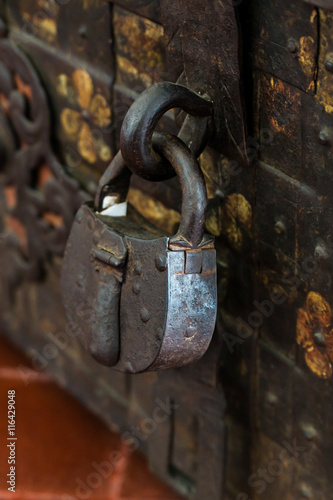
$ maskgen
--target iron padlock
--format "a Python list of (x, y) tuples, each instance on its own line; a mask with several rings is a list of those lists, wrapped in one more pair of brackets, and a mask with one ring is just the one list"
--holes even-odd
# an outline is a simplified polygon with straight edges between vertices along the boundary
[(101, 180), (95, 202), (84, 204), (78, 212), (66, 248), (62, 274), (62, 293), (68, 317), (79, 329), (83, 342), (97, 361), (125, 372), (136, 373), (185, 365), (201, 357), (208, 348), (215, 327), (217, 304), (216, 279), (216, 257), (213, 238), (204, 234), (205, 212), (207, 202), (205, 184), (197, 161), (180, 139), (164, 134), (154, 134), (153, 144), (156, 150), (171, 163), (179, 177), (183, 193), (181, 223), (176, 235), (172, 237), (160, 232), (145, 219), (129, 203), (126, 216), (103, 215), (102, 200), (107, 196), (115, 201), (114, 207), (124, 203), (129, 184), (130, 174), (119, 152)]

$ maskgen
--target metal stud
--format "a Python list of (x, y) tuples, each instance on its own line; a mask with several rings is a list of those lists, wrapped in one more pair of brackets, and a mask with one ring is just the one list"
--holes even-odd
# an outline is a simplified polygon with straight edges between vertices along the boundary
[(300, 492), (303, 498), (310, 499), (314, 498), (311, 490), (309, 486), (304, 483), (303, 483), (300, 488)]
[(144, 308), (142, 309), (141, 310), (140, 315), (142, 322), (147, 323), (149, 321), (150, 317), (149, 311), (145, 308)]
[(317, 435), (317, 431), (316, 430), (313, 426), (312, 424), (307, 424), (303, 426), (303, 432), (306, 439), (310, 441), (314, 439)]
[(325, 130), (321, 130), (318, 136), (318, 142), (323, 145), (328, 145), (330, 141), (330, 138), (328, 134)]
[(287, 43), (287, 48), (290, 53), (297, 53), (298, 49), (298, 47), (297, 42), (293, 39), (289, 39)]
[(329, 59), (327, 59), (325, 63), (325, 66), (326, 70), (332, 73), (333, 73), (333, 61)]
[(276, 395), (273, 393), (272, 392), (268, 392), (266, 395), (266, 399), (267, 403), (268, 403), (273, 406), (276, 406), (277, 402), (278, 404), (278, 399)]
[(188, 338), (192, 338), (195, 334), (197, 330), (196, 327), (192, 326), (189, 326), (186, 330), (185, 337)]
[(134, 267), (134, 273), (137, 275), (141, 275), (142, 271), (142, 265), (140, 263), (136, 263)]
[(316, 344), (320, 347), (325, 347), (327, 342), (326, 343), (326, 338), (323, 332), (319, 330), (315, 332), (314, 331), (313, 337)]
[(323, 244), (319, 243), (318, 243), (315, 248), (314, 253), (314, 257), (319, 260), (324, 260), (328, 258), (329, 256), (327, 250)]
[(156, 255), (155, 262), (156, 268), (161, 272), (165, 271), (167, 266), (166, 254), (164, 253), (159, 253)]
[(86, 39), (88, 34), (88, 30), (86, 25), (82, 25), (79, 29), (79, 35), (82, 37), (80, 38)]
[(160, 341), (162, 340), (164, 331), (163, 330), (163, 329), (159, 327), (158, 329), (157, 327), (156, 336), (157, 340)]
[(78, 282), (76, 282), (79, 287), (83, 287), (84, 285), (84, 277), (83, 275), (79, 275), (77, 281)]
[(276, 233), (280, 235), (286, 233), (286, 226), (283, 221), (280, 220), (276, 222), (274, 228)]
[(91, 229), (92, 230), (94, 226), (94, 219), (90, 217), (88, 219), (88, 225), (89, 229)]

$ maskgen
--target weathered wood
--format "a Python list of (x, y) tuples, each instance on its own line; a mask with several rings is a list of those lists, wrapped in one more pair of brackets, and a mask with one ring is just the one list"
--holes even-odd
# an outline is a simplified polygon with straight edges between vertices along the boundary
[[(72, 0), (63, 6), (54, 0), (40, 1), (1, 0), (0, 15), (6, 18), (10, 41), (28, 55), (32, 68), (30, 76), (15, 77), (9, 60), (1, 59), (0, 166), (0, 257), (0, 328), (31, 356), (36, 370), (46, 369), (112, 427), (130, 435), (133, 444), (144, 450), (155, 473), (187, 496), (199, 500), (308, 498), (331, 500), (332, 429), (333, 319), (332, 149), (333, 145), (333, 50), (331, 1), (269, 0), (236, 1), (237, 13), (230, 1), (162, 0), (160, 9), (158, 1), (117, 0), (110, 2)], [(69, 192), (66, 171), (79, 179), (92, 196), (99, 174), (110, 161), (99, 157), (100, 149), (83, 148), (79, 167), (72, 163), (68, 147), (78, 151), (79, 136), (70, 129), (78, 120), (90, 125), (97, 119), (112, 157), (118, 147), (120, 124), (130, 104), (144, 88), (161, 79), (178, 81), (212, 96), (215, 108), (215, 138), (199, 159), (208, 190), (207, 228), (217, 239), (219, 305), (218, 326), (211, 347), (200, 362), (180, 370), (129, 377), (98, 366), (68, 332), (60, 299), (59, 282), (62, 249), (81, 194), (75, 181)], [(157, 184), (135, 178), (129, 198), (146, 217), (164, 230), (172, 230), (179, 220), (180, 191), (176, 181)], [(30, 122), (44, 114), (28, 170), (20, 163), (31, 146), (27, 133), (21, 145), (8, 99), (12, 85), (23, 102), (20, 113)], [(151, 419), (157, 402), (169, 399), (181, 406), (151, 432)], [(161, 129), (177, 133), (182, 117), (171, 112), (161, 120)], [(290, 465), (278, 457), (295, 443), (303, 449)], [(48, 105), (33, 107), (33, 101), (41, 102), (38, 88)], [(54, 186), (56, 171), (67, 180)], [(41, 165), (39, 151), (52, 160)], [(226, 493), (222, 493), (223, 469), (225, 473)], [(251, 167), (244, 159), (244, 142)], [(257, 474), (266, 469), (268, 481)], [(49, 105), (51, 119), (44, 119)], [(225, 447), (225, 428), (229, 437)]]
[(157, 82), (167, 78), (166, 71), (166, 58), (163, 28), (155, 22), (143, 18), (119, 7), (114, 7), (113, 28), (115, 43), (115, 51), (117, 70), (117, 84), (124, 86), (139, 94), (146, 88)]

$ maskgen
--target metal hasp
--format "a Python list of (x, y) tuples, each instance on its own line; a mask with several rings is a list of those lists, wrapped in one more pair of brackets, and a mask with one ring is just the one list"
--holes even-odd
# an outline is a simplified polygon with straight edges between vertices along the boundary
[[(205, 185), (202, 173), (195, 157), (181, 139), (166, 133), (156, 133), (153, 126), (148, 134), (155, 156), (169, 170), (174, 168), (174, 175), (178, 175), (182, 190), (182, 214), (178, 232), (172, 237), (159, 231), (146, 220), (129, 204), (126, 217), (111, 217), (100, 212), (105, 195), (112, 196), (116, 204), (124, 200), (128, 191), (131, 174), (120, 151), (101, 179), (94, 204), (88, 202), (82, 206), (76, 217), (66, 249), (62, 272), (62, 294), (68, 317), (79, 326), (80, 336), (85, 346), (98, 362), (124, 372), (137, 373), (185, 365), (200, 358), (206, 351), (211, 341), (215, 326), (217, 305), (216, 258), (213, 238), (204, 232), (207, 198)], [(157, 124), (156, 116), (150, 113), (152, 123)], [(149, 164), (147, 177), (155, 170)], [(199, 107), (203, 107), (202, 98), (198, 96)], [(131, 128), (135, 137), (140, 136), (139, 132)], [(210, 110), (209, 101), (205, 109)], [(140, 172), (144, 174), (142, 163)], [(143, 124), (139, 119), (138, 126)]]
[(307, 3), (326, 9), (333, 10), (333, 0), (303, 0)]

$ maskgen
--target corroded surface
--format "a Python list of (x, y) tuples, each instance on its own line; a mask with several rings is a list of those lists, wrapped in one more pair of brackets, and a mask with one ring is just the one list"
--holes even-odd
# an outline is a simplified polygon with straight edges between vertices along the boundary
[[(22, 279), (17, 267), (26, 269), (28, 241), (39, 241), (23, 220), (8, 212), (2, 224), (1, 254), (7, 265), (1, 268), (1, 286), (11, 301), (2, 302), (1, 327), (30, 353), (37, 369), (51, 369), (63, 383), (112, 426), (124, 431), (139, 425), (152, 413), (154, 397), (170, 396), (180, 407), (169, 420), (140, 442), (156, 473), (191, 498), (218, 500), (222, 498), (221, 469), (226, 458), (226, 498), (242, 500), (266, 498), (273, 500), (303, 498), (331, 500), (331, 476), (333, 415), (329, 407), (332, 396), (332, 261), (333, 120), (332, 116), (333, 54), (331, 1), (252, 0), (237, 3), (237, 17), (229, 2), (161, 1), (149, 1), (81, 2), (71, 0), (65, 8), (52, 1), (39, 3), (44, 16), (36, 16), (36, 1), (0, 1), (0, 13), (8, 23), (11, 41), (23, 47), (38, 71), (54, 118), (50, 132), (54, 148), (70, 171), (93, 195), (99, 174), (106, 168), (97, 147), (88, 140), (93, 121), (112, 123), (101, 137), (113, 156), (122, 118), (138, 93), (155, 81), (183, 79), (193, 89), (210, 87), (219, 106), (218, 123), (221, 134), (199, 158), (208, 190), (207, 229), (217, 237), (219, 315), (217, 331), (210, 349), (202, 360), (186, 368), (161, 375), (123, 376), (92, 363), (65, 322), (59, 294), (60, 258), (49, 252), (47, 259), (42, 258), (43, 280)], [(129, 195), (142, 214), (165, 230), (172, 232), (179, 219), (181, 196), (176, 182), (168, 181), (163, 187), (136, 179)], [(0, 158), (10, 158), (19, 145), (12, 139), (7, 120), (8, 101), (2, 97), (0, 128), (6, 147), (0, 147)], [(66, 333), (67, 344), (53, 360), (45, 358), (50, 334)], [(17, 194), (14, 183), (6, 182), (0, 202), (2, 215), (16, 204)], [(43, 227), (61, 227), (61, 212), (43, 209)], [(37, 194), (49, 180), (49, 166), (39, 166)], [(16, 80), (19, 93), (29, 99), (27, 81)], [(72, 79), (77, 71), (84, 72), (84, 92)], [(167, 130), (177, 131), (170, 114), (161, 126)], [(223, 452), (225, 426), (229, 429), (226, 457)], [(80, 135), (88, 145), (79, 152)], [(234, 32), (239, 26), (243, 47)], [(225, 417), (224, 395), (229, 409)], [(265, 468), (268, 480), (259, 475)], [(246, 165), (244, 152), (252, 165)], [(33, 246), (39, 256), (40, 245)]]

